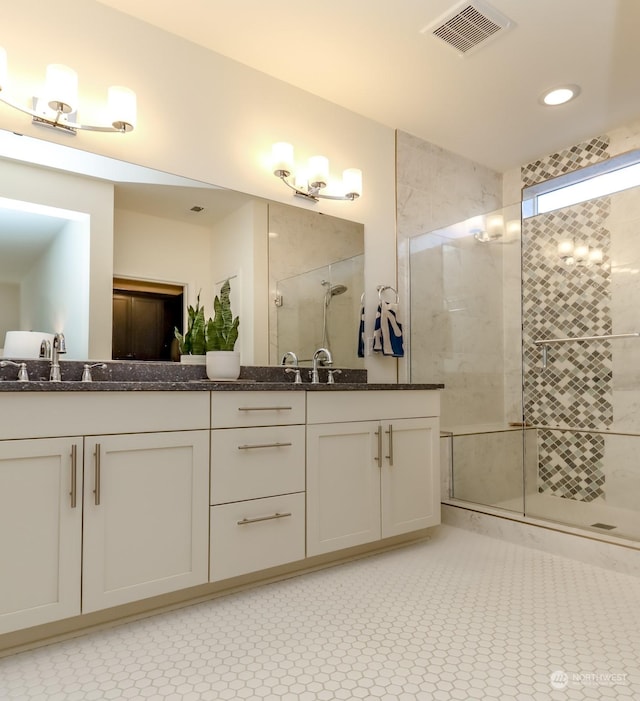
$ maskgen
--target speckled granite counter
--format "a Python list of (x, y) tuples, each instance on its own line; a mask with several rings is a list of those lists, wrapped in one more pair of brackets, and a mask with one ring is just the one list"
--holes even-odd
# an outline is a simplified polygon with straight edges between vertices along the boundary
[(443, 384), (436, 383), (408, 384), (368, 383), (366, 370), (354, 369), (343, 369), (335, 378), (335, 384), (327, 384), (327, 369), (320, 368), (320, 384), (311, 384), (308, 380), (308, 368), (300, 368), (303, 379), (303, 384), (294, 384), (292, 374), (286, 374), (283, 366), (243, 366), (238, 381), (212, 381), (207, 379), (205, 366), (165, 362), (147, 362), (105, 361), (106, 368), (97, 367), (92, 369), (93, 382), (81, 382), (84, 363), (80, 361), (61, 361), (62, 382), (49, 382), (49, 361), (31, 360), (26, 363), (30, 379), (27, 383), (16, 381), (17, 369), (11, 366), (0, 369), (0, 392), (33, 392), (52, 391), (56, 392), (119, 391), (237, 391), (241, 390), (264, 391), (284, 390), (301, 391), (382, 390), (388, 389), (433, 390), (445, 388)]

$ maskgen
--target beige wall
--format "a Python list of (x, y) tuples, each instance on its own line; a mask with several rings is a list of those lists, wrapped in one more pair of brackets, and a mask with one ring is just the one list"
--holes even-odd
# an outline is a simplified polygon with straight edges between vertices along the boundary
[[(138, 129), (127, 136), (85, 132), (73, 137), (73, 147), (129, 161), (278, 201), (359, 221), (365, 224), (366, 287), (373, 313), (376, 284), (394, 284), (396, 279), (394, 163), (395, 131), (260, 73), (89, 0), (66, 0), (63, 12), (57, 5), (39, 0), (25, 0), (2, 7), (3, 44), (8, 53), (11, 83), (26, 99), (38, 92), (48, 62), (68, 63), (79, 71), (81, 105), (80, 121), (96, 120), (96, 106), (104, 104), (107, 86), (116, 83), (125, 84), (138, 94)], [(270, 144), (279, 140), (291, 141), (302, 158), (319, 151), (327, 156), (335, 173), (353, 165), (363, 170), (363, 197), (355, 203), (324, 201), (316, 205), (295, 201), (288, 190), (269, 171)], [(68, 145), (68, 136), (33, 126), (25, 115), (0, 105), (0, 127)], [(396, 381), (396, 362), (374, 356), (367, 359), (372, 381)], [(110, 333), (110, 310), (100, 310), (106, 330)]]

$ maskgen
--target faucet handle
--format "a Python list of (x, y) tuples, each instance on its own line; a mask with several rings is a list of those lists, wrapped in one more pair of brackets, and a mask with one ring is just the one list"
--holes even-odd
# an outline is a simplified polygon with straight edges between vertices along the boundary
[(18, 373), (17, 380), (20, 382), (28, 382), (29, 379), (26, 362), (17, 363), (13, 361), (9, 360), (0, 361), (0, 367), (5, 367), (9, 365), (14, 366), (19, 368)]
[(339, 369), (329, 369), (327, 370), (328, 376), (327, 383), (330, 384), (335, 384), (335, 380), (334, 375), (337, 374), (341, 374), (343, 370)]
[(84, 364), (82, 376), (82, 382), (90, 382), (93, 380), (91, 372), (91, 369), (97, 367), (104, 369), (107, 367), (105, 363), (101, 363), (97, 363), (89, 364)]
[(285, 370), (285, 373), (288, 374), (294, 373), (294, 384), (301, 384), (302, 382), (301, 374), (300, 369), (296, 368), (287, 367)]

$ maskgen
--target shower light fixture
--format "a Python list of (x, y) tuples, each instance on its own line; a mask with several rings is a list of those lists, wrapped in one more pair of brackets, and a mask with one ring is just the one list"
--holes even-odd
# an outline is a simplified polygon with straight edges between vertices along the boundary
[(31, 115), (34, 124), (60, 129), (65, 133), (73, 135), (79, 130), (126, 133), (134, 129), (136, 122), (136, 97), (134, 92), (122, 86), (113, 86), (108, 89), (108, 124), (102, 125), (81, 124), (75, 120), (78, 106), (78, 81), (76, 72), (67, 66), (60, 64), (52, 64), (47, 67), (45, 83), (42, 96), (32, 97), (32, 108), (25, 106), (6, 94), (7, 76), (7, 55), (5, 49), (0, 46), (0, 101), (24, 113)]
[[(273, 174), (281, 179), (283, 183), (293, 190), (295, 195), (316, 202), (321, 198), (335, 200), (354, 200), (362, 195), (362, 173), (359, 169), (351, 168), (344, 171), (342, 183), (344, 194), (340, 195), (325, 194), (321, 192), (327, 187), (329, 180), (329, 162), (324, 156), (315, 156), (309, 159), (307, 172), (299, 170), (293, 175), (294, 171), (293, 146), (285, 141), (272, 144), (272, 160)], [(293, 176), (294, 183), (289, 180)]]

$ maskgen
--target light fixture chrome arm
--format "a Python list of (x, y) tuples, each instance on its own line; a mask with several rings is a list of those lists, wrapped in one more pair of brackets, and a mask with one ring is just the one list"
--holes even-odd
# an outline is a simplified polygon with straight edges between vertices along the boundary
[(328, 195), (321, 193), (319, 187), (311, 187), (307, 190), (304, 190), (293, 185), (286, 179), (291, 176), (289, 172), (280, 170), (273, 173), (282, 180), (286, 186), (294, 191), (295, 195), (305, 199), (317, 202), (320, 198), (332, 200), (348, 200), (353, 201), (359, 197), (359, 193), (348, 193), (342, 196)]
[[(73, 135), (79, 130), (95, 131), (102, 132), (115, 132), (126, 133), (133, 130), (133, 125), (127, 122), (119, 121), (114, 122), (112, 126), (87, 125), (72, 121), (65, 117), (65, 113), (62, 109), (52, 110), (53, 118), (49, 118), (45, 116), (44, 112), (40, 113), (34, 109), (29, 108), (18, 103), (10, 98), (2, 92), (0, 87), (0, 101), (22, 112), (31, 116), (33, 123), (37, 125), (46, 126), (59, 129), (69, 134)], [(34, 97), (34, 102), (37, 102)]]

